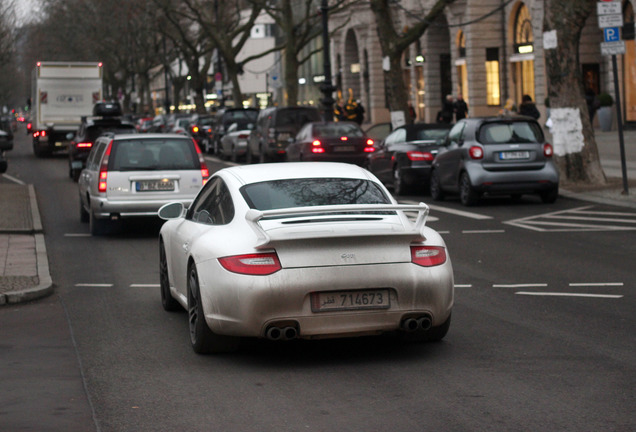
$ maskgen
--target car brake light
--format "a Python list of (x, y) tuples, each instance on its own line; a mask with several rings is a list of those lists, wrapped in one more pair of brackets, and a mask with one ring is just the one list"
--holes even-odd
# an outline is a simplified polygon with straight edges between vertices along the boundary
[(545, 143), (543, 147), (543, 152), (545, 157), (549, 158), (553, 156), (553, 148), (551, 144), (547, 143)]
[(432, 161), (434, 158), (433, 154), (429, 152), (413, 151), (408, 151), (407, 154), (408, 159), (412, 161)]
[(312, 143), (312, 147), (311, 149), (312, 153), (323, 153), (326, 151), (325, 150), (322, 146), (322, 144), (320, 140), (314, 140)]
[(364, 149), (364, 152), (369, 153), (373, 153), (375, 150), (374, 143), (373, 139), (367, 139), (366, 141), (366, 145)]
[(482, 159), (484, 155), (482, 147), (474, 146), (469, 149), (469, 154), (472, 159)]
[(249, 275), (270, 275), (282, 269), (281, 265), (276, 252), (270, 252), (268, 253), (260, 253), (232, 256), (220, 258), (219, 259), (220, 264), (227, 270), (234, 273)]
[(92, 147), (92, 143), (90, 142), (79, 142), (81, 143), (77, 143), (76, 146), (78, 148), (90, 148)]
[(194, 133), (198, 133), (199, 129), (197, 126), (193, 126), (192, 128), (192, 132)]
[(249, 138), (249, 134), (239, 134), (238, 137), (238, 139), (247, 139)]
[(109, 157), (112, 149), (113, 140), (111, 140), (108, 145), (101, 163), (100, 168), (98, 182), (98, 192), (106, 192), (107, 188), (108, 166)]
[(201, 150), (195, 140), (193, 139), (192, 141), (195, 147), (199, 160), (202, 178), (202, 183), (204, 186), (210, 175), (209, 170), (203, 157), (202, 151)]
[(430, 267), (440, 265), (446, 262), (446, 255), (445, 248), (438, 246), (411, 246), (411, 262), (417, 265), (425, 267)]
[(44, 130), (40, 132), (40, 136), (45, 137), (47, 136), (46, 130), (45, 132)]
[(340, 140), (343, 141), (347, 141), (348, 139), (348, 137), (344, 136), (340, 137)]

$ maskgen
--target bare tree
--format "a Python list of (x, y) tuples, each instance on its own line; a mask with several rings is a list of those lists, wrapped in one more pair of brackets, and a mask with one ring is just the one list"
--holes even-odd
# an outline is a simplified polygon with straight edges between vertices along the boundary
[(585, 100), (579, 57), (580, 36), (586, 21), (596, 6), (596, 0), (545, 0), (544, 31), (556, 31), (557, 45), (556, 49), (548, 49), (544, 51), (549, 88), (549, 94), (553, 127), (555, 150), (562, 174), (566, 182), (602, 184), (607, 181), (601, 166), (593, 130)]
[(382, 50), (383, 56), (389, 59), (390, 68), (384, 72), (384, 76), (388, 95), (388, 103), (390, 111), (404, 111), (408, 124), (413, 122), (408, 107), (408, 94), (402, 74), (403, 73), (401, 63), (403, 55), (407, 48), (425, 33), (433, 21), (444, 12), (444, 8), (456, 0), (437, 0), (433, 6), (423, 18), (409, 26), (400, 26), (392, 0), (370, 0), (371, 9), (375, 16), (378, 35)]

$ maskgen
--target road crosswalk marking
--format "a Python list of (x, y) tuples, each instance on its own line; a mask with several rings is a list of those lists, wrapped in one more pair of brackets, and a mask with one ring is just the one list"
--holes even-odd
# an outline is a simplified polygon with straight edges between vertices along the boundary
[(585, 206), (577, 208), (537, 215), (507, 221), (502, 223), (526, 229), (543, 232), (561, 232), (584, 231), (625, 231), (636, 230), (636, 213), (603, 211), (594, 210), (594, 206)]

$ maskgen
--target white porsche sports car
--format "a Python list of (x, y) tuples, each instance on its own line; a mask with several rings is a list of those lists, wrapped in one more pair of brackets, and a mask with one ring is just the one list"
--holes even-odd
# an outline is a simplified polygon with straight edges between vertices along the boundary
[[(196, 353), (222, 352), (237, 349), (241, 336), (280, 340), (362, 336), (398, 331), (415, 340), (435, 341), (443, 338), (449, 329), (454, 298), (454, 282), (451, 262), (443, 240), (437, 232), (425, 225), (428, 205), (399, 205), (376, 177), (362, 168), (350, 164), (319, 162), (300, 162), (238, 166), (222, 169), (211, 177), (188, 209), (178, 202), (168, 204), (159, 209), (159, 216), (167, 221), (160, 230), (160, 281), (163, 308), (167, 310), (187, 309), (192, 347)], [(406, 212), (417, 215), (415, 222), (408, 218)]]

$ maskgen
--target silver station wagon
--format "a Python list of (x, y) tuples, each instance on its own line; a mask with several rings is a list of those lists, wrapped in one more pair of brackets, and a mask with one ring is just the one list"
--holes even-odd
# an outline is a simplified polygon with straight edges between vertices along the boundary
[(199, 148), (192, 138), (181, 135), (163, 134), (150, 134), (138, 135), (127, 134), (125, 135), (106, 135), (98, 138), (89, 155), (86, 168), (82, 172), (78, 181), (80, 216), (81, 222), (90, 222), (90, 230), (93, 235), (106, 234), (123, 219), (137, 217), (157, 217), (157, 210), (166, 203), (177, 201), (188, 207), (210, 175)]

